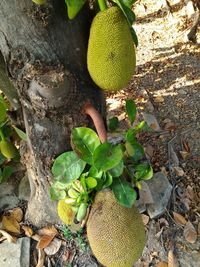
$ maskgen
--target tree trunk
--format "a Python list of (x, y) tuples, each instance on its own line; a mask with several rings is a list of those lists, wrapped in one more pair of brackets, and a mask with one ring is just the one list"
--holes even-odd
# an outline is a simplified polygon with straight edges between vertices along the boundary
[(26, 216), (29, 221), (38, 226), (44, 225), (48, 223), (59, 223), (56, 211), (56, 203), (52, 202), (49, 197), (49, 187), (52, 182), (51, 168), (53, 159), (58, 155), (63, 152), (70, 149), (70, 135), (71, 131), (74, 127), (91, 125), (90, 120), (82, 112), (83, 105), (88, 100), (95, 105), (102, 115), (105, 112), (103, 95), (90, 79), (87, 69), (86, 57), (87, 53), (87, 44), (91, 19), (91, 14), (87, 4), (73, 21), (67, 20), (67, 11), (65, 5), (64, 0), (50, 0), (43, 6), (37, 6), (30, 0), (0, 0), (0, 50), (4, 57), (9, 75), (14, 84), (17, 89), (22, 109), (26, 131), (28, 138), (27, 149), (23, 156), (24, 161), (27, 167), (29, 179), (31, 187), (31, 197), (29, 202)]

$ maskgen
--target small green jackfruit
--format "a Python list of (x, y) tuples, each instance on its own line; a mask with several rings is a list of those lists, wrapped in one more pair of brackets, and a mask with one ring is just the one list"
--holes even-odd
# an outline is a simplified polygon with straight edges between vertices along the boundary
[(0, 143), (0, 150), (3, 156), (4, 156), (9, 159), (15, 158), (18, 154), (18, 150), (17, 149), (14, 145), (14, 144), (8, 141), (2, 140)]
[(74, 220), (76, 212), (75, 208), (70, 204), (67, 204), (65, 201), (65, 199), (61, 199), (63, 200), (59, 200), (57, 207), (57, 211), (60, 218), (65, 224), (70, 225), (74, 223)]
[(131, 79), (135, 69), (136, 62), (135, 49), (130, 30), (126, 19), (122, 12), (119, 8), (115, 6), (99, 12), (95, 17), (91, 25), (87, 57), (88, 70), (92, 79), (101, 89), (108, 90), (119, 90), (126, 86)]
[(79, 222), (83, 220), (85, 218), (87, 211), (87, 206), (89, 206), (85, 203), (81, 203), (81, 204), (78, 210), (77, 215), (77, 219)]

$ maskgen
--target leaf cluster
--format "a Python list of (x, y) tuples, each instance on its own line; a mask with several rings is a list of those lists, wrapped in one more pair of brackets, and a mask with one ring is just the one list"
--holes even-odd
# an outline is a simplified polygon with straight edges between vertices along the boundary
[[(126, 100), (126, 112), (131, 126), (129, 130), (124, 133), (123, 141), (119, 144), (114, 144), (107, 142), (101, 143), (99, 138), (95, 131), (89, 128), (83, 127), (74, 128), (71, 137), (71, 142), (73, 151), (69, 151), (62, 154), (55, 159), (52, 167), (52, 171), (54, 178), (54, 182), (50, 189), (50, 193), (52, 200), (58, 200), (65, 199), (65, 203), (72, 205), (77, 208), (77, 215), (83, 203), (85, 204), (85, 215), (87, 206), (92, 202), (96, 193), (97, 192), (106, 188), (111, 188), (116, 199), (120, 204), (126, 207), (131, 208), (137, 198), (137, 188), (135, 191), (134, 186), (140, 189), (141, 187), (140, 181), (152, 178), (153, 172), (151, 165), (144, 160), (144, 150), (141, 144), (137, 140), (137, 133), (147, 128), (145, 122), (140, 122), (133, 127), (137, 112), (135, 103), (131, 100)], [(112, 131), (118, 125), (112, 125)]]
[[(11, 162), (14, 161), (18, 160), (19, 156), (17, 149), (14, 144), (13, 140), (15, 139), (15, 132), (21, 139), (26, 140), (26, 136), (24, 132), (12, 124), (7, 115), (7, 111), (9, 108), (9, 104), (5, 99), (2, 93), (0, 93), (0, 183), (6, 182), (13, 172), (13, 168), (11, 166)], [(2, 148), (1, 144), (2, 142), (6, 142), (6, 147)]]

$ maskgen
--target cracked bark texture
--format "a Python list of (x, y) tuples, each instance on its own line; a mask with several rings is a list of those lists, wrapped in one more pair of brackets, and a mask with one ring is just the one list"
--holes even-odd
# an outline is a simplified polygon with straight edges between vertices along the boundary
[(71, 21), (67, 19), (67, 13), (64, 1), (50, 0), (43, 6), (37, 6), (30, 0), (0, 0), (0, 50), (4, 58), (6, 65), (6, 70), (18, 93), (22, 109), (23, 116), (28, 139), (25, 153), (23, 153), (23, 159), (27, 167), (28, 174), (31, 187), (31, 197), (29, 202), (26, 216), (29, 221), (37, 226), (41, 226), (50, 223), (59, 223), (56, 211), (56, 203), (51, 201), (49, 197), (49, 187), (52, 182), (51, 168), (53, 159), (58, 155), (63, 152), (70, 149), (70, 133), (73, 128), (79, 126), (92, 126), (89, 118), (82, 114), (82, 108), (85, 102), (89, 101), (94, 104), (101, 114), (105, 114), (104, 99), (102, 93), (94, 84), (88, 75), (86, 60), (89, 29), (92, 17), (87, 3), (75, 19)]

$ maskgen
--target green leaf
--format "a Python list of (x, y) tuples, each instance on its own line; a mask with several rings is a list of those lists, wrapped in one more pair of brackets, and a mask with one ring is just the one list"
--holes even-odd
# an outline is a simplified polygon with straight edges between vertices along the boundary
[(0, 102), (0, 123), (3, 123), (6, 119), (6, 109), (3, 103)]
[(136, 192), (135, 191), (130, 185), (130, 184), (121, 177), (120, 177), (113, 179), (112, 190), (117, 201), (117, 202), (123, 206), (128, 207), (126, 208), (131, 208), (136, 200), (137, 196)]
[(123, 154), (122, 150), (121, 145), (113, 145), (109, 143), (104, 143), (97, 147), (97, 148), (94, 153), (94, 165), (98, 170), (105, 171), (112, 169), (114, 167), (119, 164), (120, 161), (122, 160)]
[(122, 175), (124, 167), (124, 162), (121, 160), (118, 165), (117, 165), (113, 168), (110, 170), (109, 171), (110, 174), (114, 177), (118, 177)]
[(131, 34), (133, 41), (134, 42), (136, 47), (139, 45), (137, 44), (139, 44), (137, 35), (133, 27), (131, 26), (130, 28)]
[(105, 173), (105, 178), (103, 179), (105, 179), (103, 184), (102, 189), (106, 188), (110, 186), (111, 186), (112, 182), (113, 182), (113, 178), (111, 174), (108, 172)]
[(27, 141), (27, 136), (25, 132), (15, 126), (12, 126), (18, 135), (22, 140)]
[(153, 170), (151, 165), (146, 163), (141, 163), (143, 164), (136, 165), (135, 170), (135, 176), (137, 180), (148, 180), (152, 178), (153, 176)]
[(137, 112), (136, 105), (134, 101), (130, 99), (128, 100), (126, 100), (126, 112), (129, 118), (131, 124), (133, 124), (133, 123), (135, 120)]
[(91, 167), (89, 171), (89, 176), (94, 177), (100, 179), (102, 177), (103, 173), (103, 171), (99, 171), (96, 167), (92, 166)]
[(88, 188), (88, 189), (92, 189), (96, 187), (97, 185), (97, 180), (95, 178), (91, 177), (87, 177), (85, 180), (86, 184)]
[(125, 139), (126, 141), (131, 143), (136, 141), (136, 133), (137, 133), (135, 129), (134, 128), (130, 128), (130, 130), (129, 128), (125, 135)]
[(108, 127), (111, 132), (114, 131), (115, 131), (119, 124), (119, 121), (117, 117), (112, 117), (110, 120), (109, 118)]
[(0, 165), (2, 165), (6, 159), (0, 152)]
[(131, 142), (127, 142), (125, 143), (126, 151), (129, 157), (130, 156), (133, 160), (137, 161), (143, 158), (144, 154), (144, 149), (137, 141), (133, 141)]
[(127, 7), (131, 8), (132, 6), (137, 0), (122, 0), (122, 1)]
[(0, 178), (0, 183), (6, 182), (9, 177), (10, 177), (13, 172), (13, 168), (9, 166), (5, 166), (3, 169), (3, 171), (1, 171)]
[(128, 1), (120, 0), (114, 0), (114, 1), (119, 7), (122, 11), (127, 20), (129, 27), (129, 28), (131, 32), (132, 38), (136, 46), (138, 46), (138, 39), (134, 29), (133, 30), (132, 25), (136, 18), (134, 13), (131, 9), (130, 4), (129, 6)]
[(76, 16), (83, 6), (85, 4), (86, 0), (65, 0), (65, 2), (67, 6), (67, 10), (69, 19), (72, 19), (76, 17)]
[(72, 143), (73, 149), (77, 154), (79, 157), (80, 158), (89, 164), (92, 165), (93, 161), (93, 154), (96, 148), (100, 145), (100, 141), (98, 135), (92, 129), (84, 127), (81, 127), (73, 129), (72, 134)]
[(66, 191), (64, 190), (68, 189), (69, 185), (70, 184), (65, 184), (57, 181), (55, 182), (54, 182), (50, 188), (50, 196), (52, 200), (60, 200), (65, 198), (66, 196)]
[(79, 177), (83, 171), (86, 165), (86, 162), (85, 162), (79, 158), (78, 157), (75, 152), (71, 151), (61, 154), (60, 156), (56, 158), (52, 167), (52, 172), (55, 180), (60, 181), (61, 181), (64, 183), (70, 183), (75, 180), (79, 178)]

